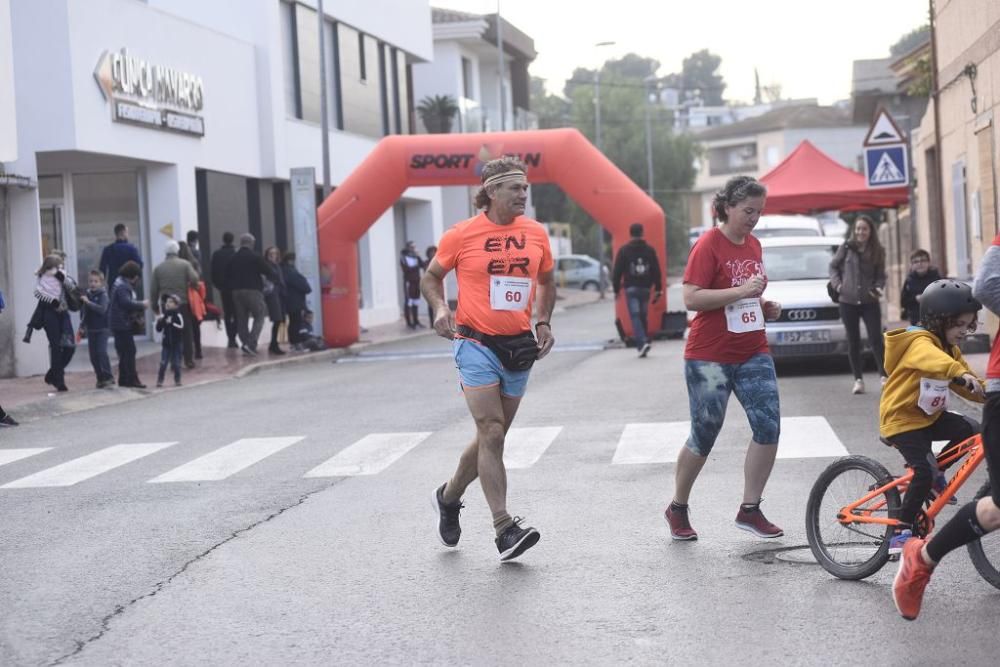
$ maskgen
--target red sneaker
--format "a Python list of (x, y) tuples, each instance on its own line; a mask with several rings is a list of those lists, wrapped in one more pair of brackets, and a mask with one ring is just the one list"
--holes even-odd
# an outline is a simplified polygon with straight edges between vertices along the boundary
[(905, 620), (915, 620), (919, 614), (925, 589), (933, 570), (923, 559), (921, 551), (927, 540), (914, 537), (906, 541), (899, 562), (899, 567), (893, 583), (893, 597), (896, 608)]
[(757, 536), (763, 538), (777, 538), (783, 536), (783, 530), (766, 519), (761, 510), (758, 503), (748, 509), (746, 505), (741, 505), (735, 520), (735, 523), (738, 528), (751, 532)]
[(698, 536), (695, 530), (691, 527), (688, 515), (688, 507), (674, 509), (672, 502), (664, 512), (664, 517), (670, 529), (672, 539), (682, 541), (696, 540)]

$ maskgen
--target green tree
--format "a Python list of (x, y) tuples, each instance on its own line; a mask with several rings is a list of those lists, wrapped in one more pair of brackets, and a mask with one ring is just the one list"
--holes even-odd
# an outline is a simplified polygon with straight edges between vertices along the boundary
[(416, 109), (428, 133), (449, 133), (452, 127), (453, 119), (460, 110), (454, 98), (449, 95), (426, 96), (422, 99)]
[(724, 103), (723, 92), (726, 86), (721, 75), (716, 73), (721, 63), (721, 57), (710, 53), (706, 48), (688, 56), (682, 63), (681, 86), (684, 91), (700, 90), (700, 97), (707, 106), (718, 106)]
[(930, 39), (930, 29), (928, 23), (907, 33), (898, 39), (890, 48), (890, 56), (895, 57), (902, 56), (911, 51)]

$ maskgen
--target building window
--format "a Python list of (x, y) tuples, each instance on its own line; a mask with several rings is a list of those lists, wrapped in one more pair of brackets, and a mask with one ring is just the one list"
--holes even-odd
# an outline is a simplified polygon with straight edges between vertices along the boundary
[(474, 99), (473, 88), (473, 83), (472, 64), (470, 60), (463, 56), (461, 59), (463, 96), (468, 99)]
[(286, 113), (296, 118), (302, 119), (302, 110), (300, 92), (300, 80), (296, 18), (294, 5), (287, 2), (281, 2), (280, 6), (283, 54), (284, 90), (285, 95)]
[(344, 130), (341, 79), (340, 74), (341, 70), (339, 44), (339, 27), (337, 23), (327, 20), (324, 24), (327, 57), (326, 68), (326, 78), (328, 110), (328, 118), (330, 125), (340, 130)]
[(391, 51), (391, 77), (392, 83), (393, 113), (396, 133), (403, 133), (400, 93), (398, 61), (402, 54), (394, 47)]
[(758, 169), (757, 150), (756, 144), (751, 143), (740, 145), (708, 149), (709, 174), (713, 176), (734, 174), (746, 171), (753, 172)]
[(361, 81), (367, 81), (366, 55), (365, 52), (365, 35), (358, 31), (359, 61), (359, 77)]
[(386, 54), (387, 46), (383, 43), (379, 41), (378, 46), (379, 81), (383, 136), (391, 134), (388, 93), (387, 69)]

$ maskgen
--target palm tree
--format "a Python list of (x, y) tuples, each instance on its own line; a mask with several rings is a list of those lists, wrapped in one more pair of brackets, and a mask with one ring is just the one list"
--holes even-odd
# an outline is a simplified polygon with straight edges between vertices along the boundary
[(454, 98), (449, 95), (437, 95), (424, 97), (416, 108), (426, 129), (430, 133), (447, 133), (451, 131), (453, 119), (460, 110)]

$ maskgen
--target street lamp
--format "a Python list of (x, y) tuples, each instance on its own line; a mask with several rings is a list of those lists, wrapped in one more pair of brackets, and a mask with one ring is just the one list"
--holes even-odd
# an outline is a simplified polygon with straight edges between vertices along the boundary
[(650, 104), (654, 99), (654, 93), (650, 85), (658, 80), (651, 74), (644, 79), (646, 96), (644, 107), (645, 111), (645, 131), (646, 147), (647, 169), (647, 183), (649, 197), (653, 198), (654, 189), (653, 182), (652, 130), (651, 129)]
[[(601, 119), (600, 90), (600, 74), (602, 66), (600, 62), (595, 70), (594, 83), (595, 91), (594, 95), (595, 105), (595, 140), (597, 149), (603, 153)], [(599, 283), (600, 287), (600, 298), (605, 298), (606, 285), (603, 277), (604, 255), (604, 232), (602, 227), (598, 224), (598, 246), (599, 262), (601, 269), (601, 274)], [(603, 41), (595, 43), (595, 48), (615, 45), (616, 41)]]

